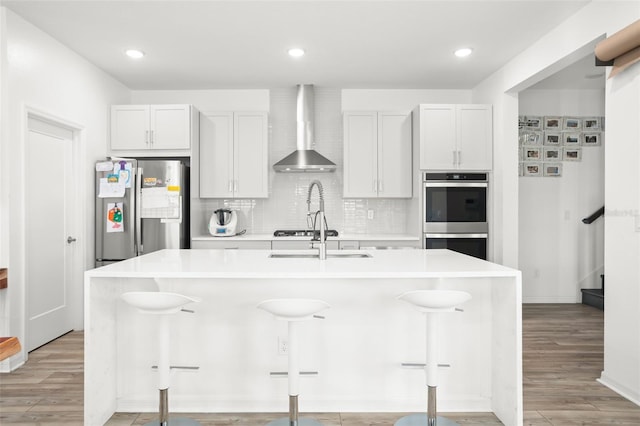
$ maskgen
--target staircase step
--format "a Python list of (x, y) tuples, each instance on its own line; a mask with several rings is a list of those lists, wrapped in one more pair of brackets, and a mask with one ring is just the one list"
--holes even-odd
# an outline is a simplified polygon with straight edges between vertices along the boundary
[(582, 289), (582, 303), (587, 305), (592, 306), (601, 310), (604, 310), (604, 291), (601, 289)]

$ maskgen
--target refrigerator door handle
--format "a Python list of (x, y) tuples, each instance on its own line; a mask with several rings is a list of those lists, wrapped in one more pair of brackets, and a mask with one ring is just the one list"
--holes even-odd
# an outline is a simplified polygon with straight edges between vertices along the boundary
[(141, 195), (142, 179), (143, 169), (140, 167), (138, 167), (137, 174), (135, 182), (135, 193), (132, 198), (135, 205), (134, 210), (132, 214), (132, 221), (136, 224), (134, 225), (135, 231), (135, 252), (137, 257), (143, 253), (142, 238), (141, 208)]

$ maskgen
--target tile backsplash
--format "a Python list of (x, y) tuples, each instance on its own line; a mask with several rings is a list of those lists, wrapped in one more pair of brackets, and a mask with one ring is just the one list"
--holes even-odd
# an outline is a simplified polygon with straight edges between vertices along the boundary
[[(222, 207), (238, 210), (238, 231), (246, 229), (247, 233), (271, 233), (277, 229), (307, 229), (307, 197), (309, 184), (314, 180), (319, 180), (324, 187), (325, 210), (328, 227), (349, 234), (408, 234), (408, 212), (412, 205), (408, 199), (343, 199), (343, 145), (341, 89), (315, 87), (315, 149), (338, 166), (334, 173), (276, 173), (272, 168), (273, 164), (292, 152), (296, 147), (296, 87), (270, 90), (269, 135), (269, 199), (201, 199), (193, 203), (192, 212), (194, 236), (207, 234), (207, 224), (212, 211)], [(315, 187), (311, 197), (311, 212), (318, 210), (318, 195)], [(372, 219), (367, 218), (370, 210), (374, 214)]]

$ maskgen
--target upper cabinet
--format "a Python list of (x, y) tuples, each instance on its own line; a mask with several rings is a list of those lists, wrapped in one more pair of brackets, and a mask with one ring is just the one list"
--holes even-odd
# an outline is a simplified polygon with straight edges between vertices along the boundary
[(420, 143), (420, 169), (425, 170), (492, 170), (492, 105), (474, 104), (462, 105), (442, 104), (419, 105), (415, 112), (419, 117), (414, 117), (416, 125), (415, 130)]
[(110, 145), (111, 151), (127, 151), (128, 156), (133, 151), (144, 152), (157, 149), (159, 153), (146, 153), (146, 155), (162, 155), (162, 151), (167, 155), (174, 155), (179, 154), (186, 155), (190, 153), (193, 126), (192, 119), (192, 107), (188, 105), (112, 105), (111, 110), (111, 124)]
[(410, 198), (412, 194), (412, 166), (411, 153), (412, 139), (411, 114), (407, 112), (344, 112), (344, 197), (381, 198)]
[(200, 150), (199, 154), (200, 186), (200, 198), (268, 198), (268, 117), (266, 112), (216, 112), (214, 113), (202, 113), (200, 119)]

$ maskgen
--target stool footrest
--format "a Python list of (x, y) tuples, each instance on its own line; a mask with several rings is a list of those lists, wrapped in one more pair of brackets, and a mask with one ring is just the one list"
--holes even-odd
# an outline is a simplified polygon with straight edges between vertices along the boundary
[[(288, 372), (286, 371), (282, 371), (280, 372), (270, 372), (270, 375), (273, 376), (288, 376)], [(320, 374), (316, 371), (300, 371), (299, 374), (302, 375), (317, 375)]]
[[(426, 367), (426, 364), (424, 363), (401, 363), (402, 368), (403, 367), (410, 368), (422, 368)], [(444, 368), (448, 368), (452, 366), (449, 364), (438, 364), (438, 367)]]
[[(191, 370), (197, 370), (201, 367), (197, 366), (175, 366), (174, 365), (170, 366), (170, 369)], [(150, 368), (154, 369), (158, 369), (158, 365), (154, 365)]]

